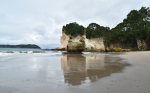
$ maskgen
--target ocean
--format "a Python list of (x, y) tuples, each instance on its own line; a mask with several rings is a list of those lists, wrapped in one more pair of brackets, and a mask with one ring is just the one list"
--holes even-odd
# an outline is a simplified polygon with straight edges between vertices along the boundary
[[(0, 53), (59, 53), (60, 52), (61, 54), (61, 51), (53, 51), (47, 50), (49, 51), (40, 49), (26, 48), (0, 48)], [(62, 52), (63, 52), (63, 51), (62, 50)]]

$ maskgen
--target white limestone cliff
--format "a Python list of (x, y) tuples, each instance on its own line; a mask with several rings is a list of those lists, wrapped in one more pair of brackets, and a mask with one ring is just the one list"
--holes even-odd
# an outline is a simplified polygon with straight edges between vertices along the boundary
[(67, 46), (69, 41), (74, 42), (80, 42), (80, 40), (84, 40), (85, 44), (85, 49), (88, 50), (103, 50), (104, 52), (105, 49), (104, 42), (102, 37), (100, 38), (87, 39), (85, 35), (81, 36), (79, 36), (79, 35), (75, 37), (68, 35), (66, 35), (63, 31), (62, 34), (60, 41), (61, 43), (61, 47), (57, 48), (58, 49), (62, 49), (63, 48), (67, 49)]

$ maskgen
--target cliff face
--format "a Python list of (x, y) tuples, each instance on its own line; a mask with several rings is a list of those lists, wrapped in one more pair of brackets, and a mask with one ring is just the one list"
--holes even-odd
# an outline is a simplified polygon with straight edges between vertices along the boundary
[(70, 41), (75, 43), (76, 42), (80, 42), (84, 41), (85, 43), (84, 42), (85, 46), (85, 49), (88, 50), (97, 50), (102, 51), (100, 50), (104, 51), (105, 49), (104, 45), (103, 38), (98, 38), (90, 39), (86, 39), (86, 36), (85, 35), (81, 36), (77, 36), (75, 37), (68, 35), (66, 35), (63, 31), (62, 34), (60, 41), (61, 43), (61, 47), (59, 47), (59, 49), (64, 48), (67, 50), (67, 45), (70, 46), (75, 45), (68, 42)]
[(69, 36), (67, 35), (62, 31), (62, 35), (60, 39), (61, 45), (62, 46), (56, 49), (62, 49), (63, 48), (67, 49), (67, 45), (69, 40)]
[(105, 48), (106, 50), (111, 51), (117, 51), (115, 52), (120, 51), (125, 51), (138, 50), (137, 47), (137, 41), (133, 40), (135, 41), (122, 42), (118, 40), (114, 40), (108, 43), (104, 42)]
[(94, 38), (90, 39), (85, 39), (85, 46), (86, 50), (97, 50), (102, 51), (100, 50), (104, 51), (105, 50), (103, 38)]
[(143, 50), (141, 51), (149, 49), (149, 47), (146, 43), (146, 41), (142, 40), (137, 40), (125, 42), (122, 42), (118, 40), (114, 40), (108, 43), (106, 43), (103, 37), (97, 38), (95, 38), (87, 39), (85, 35), (81, 36), (77, 36), (75, 37), (68, 35), (66, 35), (63, 31), (62, 34), (60, 41), (61, 43), (61, 47), (60, 47), (56, 49), (60, 49), (65, 48), (67, 50), (67, 46), (71, 47), (69, 48), (68, 49), (75, 49), (77, 46), (78, 44), (79, 46), (82, 45), (80, 48), (82, 47), (83, 50), (83, 44), (81, 44), (78, 42), (84, 41), (84, 46), (85, 50), (89, 50), (104, 51), (106, 50), (111, 51), (126, 51)]

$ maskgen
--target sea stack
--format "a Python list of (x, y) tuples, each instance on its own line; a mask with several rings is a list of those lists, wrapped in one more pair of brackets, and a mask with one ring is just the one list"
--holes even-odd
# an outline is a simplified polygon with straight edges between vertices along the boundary
[(85, 44), (84, 40), (80, 40), (79, 42), (73, 42), (70, 40), (67, 45), (67, 52), (62, 53), (65, 54), (82, 54), (82, 53), (85, 49)]

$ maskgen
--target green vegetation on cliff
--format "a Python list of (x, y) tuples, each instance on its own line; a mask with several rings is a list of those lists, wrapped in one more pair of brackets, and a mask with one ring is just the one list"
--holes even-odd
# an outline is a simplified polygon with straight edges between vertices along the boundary
[(148, 27), (150, 27), (149, 21), (150, 15), (150, 9), (145, 7), (142, 7), (141, 9), (137, 11), (138, 10), (133, 10), (126, 16), (128, 17), (124, 19), (122, 23), (120, 23), (114, 28), (112, 30), (114, 33), (114, 37), (118, 38), (119, 40), (124, 41), (127, 39), (131, 39), (129, 40), (136, 39), (141, 39), (146, 40), (147, 38), (148, 40), (147, 35), (150, 35), (150, 31), (149, 31)]
[[(140, 7), (142, 8), (139, 10), (131, 10), (130, 12), (125, 19), (114, 28), (112, 28), (110, 32), (109, 37), (112, 37), (109, 40), (109, 42), (111, 42), (115, 39), (116, 39), (123, 43), (133, 43), (137, 40), (143, 40), (147, 43), (148, 47), (150, 43), (149, 36), (150, 38), (150, 28), (149, 30), (150, 24), (150, 20), (149, 22), (150, 14), (150, 10), (148, 6), (148, 8), (144, 7)], [(149, 50), (149, 47), (146, 48)]]
[(133, 10), (126, 16), (128, 17), (124, 19), (123, 22), (120, 23), (115, 27), (110, 30), (109, 27), (104, 27), (99, 25), (95, 23), (91, 23), (87, 28), (86, 37), (89, 38), (95, 38), (103, 36), (106, 38), (104, 39), (110, 40), (110, 41), (114, 39), (117, 39), (123, 42), (124, 41), (136, 39), (145, 39), (143, 40), (149, 39), (150, 31), (150, 20), (149, 22), (150, 14), (150, 9), (145, 7), (143, 7), (139, 10)]
[(107, 31), (110, 31), (110, 28), (108, 27), (104, 27), (99, 25), (95, 23), (91, 23), (91, 25), (90, 23), (86, 30), (86, 38), (90, 39), (91, 38), (98, 38), (105, 35), (105, 34), (109, 32)]
[(33, 48), (42, 49), (38, 46), (33, 44), (29, 44), (25, 45), (26, 44), (23, 44), (19, 45), (0, 45), (0, 48)]
[(81, 35), (81, 37), (84, 33), (84, 27), (83, 26), (78, 24), (79, 23), (73, 22), (75, 23), (70, 23), (65, 25), (67, 26), (63, 26), (63, 31), (65, 31), (65, 34), (68, 35), (74, 36)]

